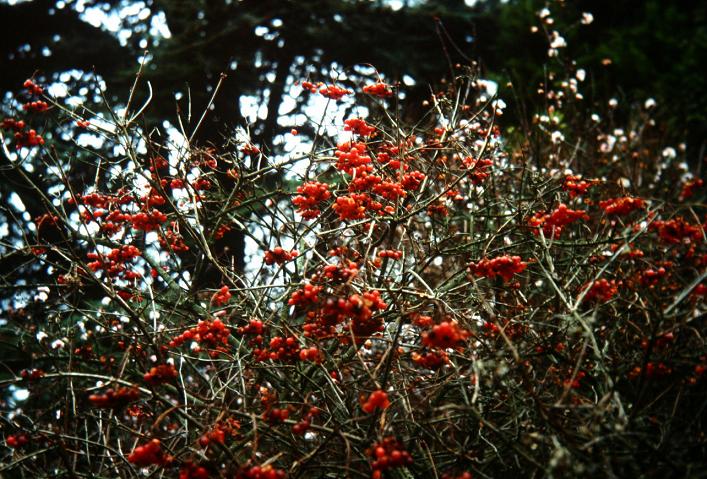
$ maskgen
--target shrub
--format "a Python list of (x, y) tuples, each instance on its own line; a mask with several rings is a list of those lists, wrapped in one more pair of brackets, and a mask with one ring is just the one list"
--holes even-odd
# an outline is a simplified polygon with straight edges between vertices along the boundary
[[(56, 280), (25, 305), (10, 312), (2, 330), (15, 355), (4, 370), (4, 467), (20, 477), (50, 474), (132, 477), (142, 472), (182, 478), (381, 477), (654, 476), (696, 474), (705, 451), (703, 433), (706, 351), (703, 337), (707, 263), (702, 183), (687, 174), (676, 150), (663, 146), (650, 110), (638, 109), (624, 128), (594, 119), (569, 93), (577, 86), (559, 75), (546, 91), (549, 112), (524, 129), (498, 126), (503, 105), (489, 98), (474, 69), (458, 69), (458, 77), (430, 98), (428, 114), (413, 126), (397, 121), (391, 97), (400, 93), (391, 85), (313, 85), (302, 93), (328, 96), (330, 109), (344, 96), (373, 100), (391, 114), (334, 125), (350, 136), (331, 148), (316, 140), (311, 155), (301, 158), (268, 158), (262, 146), (237, 138), (220, 147), (188, 144), (178, 147), (157, 140), (126, 113), (110, 127), (70, 110), (30, 85), (31, 102), (49, 102), (31, 114), (71, 120), (120, 146), (115, 155), (98, 158), (95, 178), (85, 184), (65, 183), (57, 194), (39, 190), (48, 208), (19, 248), (31, 248), (41, 268), (50, 268)], [(3, 121), (21, 155), (33, 156), (61, 180), (60, 160), (31, 127), (31, 116)], [(246, 236), (253, 250), (243, 271), (235, 267), (234, 253), (222, 239), (233, 231)], [(26, 401), (16, 399), (18, 389), (30, 392)], [(3, 141), (8, 158), (13, 140)]]

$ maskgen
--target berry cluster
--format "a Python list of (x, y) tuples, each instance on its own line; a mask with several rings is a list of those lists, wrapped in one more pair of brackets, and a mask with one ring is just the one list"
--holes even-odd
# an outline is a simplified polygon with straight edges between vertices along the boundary
[(586, 194), (589, 188), (596, 184), (596, 181), (588, 181), (582, 180), (581, 176), (573, 175), (569, 175), (565, 177), (562, 187), (563, 190), (568, 192), (571, 199)]
[(163, 453), (160, 439), (152, 439), (152, 440), (140, 446), (137, 446), (128, 457), (128, 461), (139, 466), (144, 467), (152, 465), (164, 465), (170, 463), (173, 458)]
[(414, 363), (423, 368), (431, 370), (435, 370), (449, 363), (449, 358), (446, 352), (442, 350), (434, 350), (421, 353), (417, 352), (411, 353), (411, 358)]
[(186, 461), (180, 468), (179, 475), (179, 479), (209, 479), (210, 475), (208, 470), (205, 467), (197, 465), (190, 461)]
[(403, 252), (399, 250), (383, 250), (379, 252), (378, 253), (378, 257), (383, 258), (390, 258), (396, 260), (398, 260), (402, 258), (403, 254)]
[(140, 397), (140, 391), (135, 387), (123, 387), (116, 390), (112, 389), (113, 388), (107, 390), (102, 394), (93, 394), (88, 397), (89, 402), (95, 407), (109, 409), (118, 409), (132, 402), (137, 401)]
[(373, 84), (367, 85), (362, 88), (362, 91), (367, 94), (381, 98), (385, 98), (389, 97), (393, 95), (393, 93), (390, 86), (382, 82), (378, 82)]
[(46, 112), (49, 108), (48, 104), (45, 101), (40, 100), (28, 102), (23, 104), (22, 108), (26, 111), (39, 113)]
[(315, 94), (318, 93), (327, 98), (334, 100), (340, 100), (343, 96), (354, 93), (352, 91), (344, 88), (339, 87), (335, 85), (326, 86), (324, 83), (320, 82), (316, 84), (308, 81), (303, 81), (302, 84), (303, 89), (307, 90), (311, 93)]
[(679, 244), (683, 243), (688, 244), (692, 242), (698, 242), (702, 240), (703, 236), (703, 228), (699, 225), (693, 225), (687, 222), (683, 218), (679, 217), (667, 221), (657, 220), (650, 224), (650, 228), (656, 231), (661, 241), (671, 244)]
[(332, 197), (327, 184), (316, 182), (307, 182), (297, 188), (298, 195), (293, 199), (293, 203), (298, 209), (298, 213), (305, 219), (309, 220), (317, 217), (321, 212), (318, 205)]
[(681, 201), (691, 198), (694, 194), (696, 189), (701, 188), (704, 184), (704, 180), (698, 178), (696, 179), (692, 179), (687, 181), (683, 184), (681, 192), (679, 197)]
[[(614, 279), (610, 281), (604, 278), (594, 281), (588, 288), (588, 290), (584, 297), (584, 301), (590, 301), (607, 302), (617, 294), (619, 283), (618, 285)], [(583, 289), (583, 290), (587, 288), (586, 284)]]
[[(44, 139), (33, 129), (25, 130), (27, 124), (22, 120), (15, 120), (11, 118), (5, 118), (0, 124), (1, 128), (14, 131), (15, 146), (18, 150), (24, 147), (28, 148), (44, 144)], [(48, 105), (45, 101), (39, 100), (23, 103), (23, 111), (42, 113), (48, 110)], [(43, 88), (39, 86), (30, 79), (27, 79), (23, 85), (27, 90), (30, 96), (37, 96), (43, 94)]]
[(218, 307), (227, 304), (230, 300), (232, 296), (229, 290), (228, 286), (223, 285), (212, 297), (211, 300), (211, 304)]
[(278, 336), (274, 336), (269, 343), (269, 349), (256, 349), (254, 352), (259, 360), (263, 360), (270, 359), (274, 361), (295, 362), (300, 356), (300, 350), (301, 350), (299, 341), (296, 337), (292, 336), (285, 338)]
[(215, 425), (212, 430), (208, 431), (199, 438), (199, 446), (206, 448), (212, 443), (225, 444), (226, 437), (236, 437), (239, 433), (241, 425), (240, 422), (232, 418), (227, 419), (222, 421), (218, 421)]
[(27, 79), (23, 84), (23, 87), (27, 90), (30, 95), (37, 96), (41, 95), (44, 91), (42, 87), (38, 85), (31, 79)]
[(376, 128), (368, 123), (364, 120), (359, 118), (353, 118), (344, 121), (344, 131), (350, 131), (353, 133), (364, 137), (371, 136), (376, 132)]
[(120, 247), (112, 249), (106, 256), (96, 253), (88, 253), (86, 258), (93, 260), (86, 265), (94, 272), (104, 270), (108, 276), (114, 277), (121, 275), (126, 279), (134, 279), (136, 274), (126, 269), (126, 262), (130, 261), (142, 255), (139, 249), (132, 245), (124, 245)]
[(246, 155), (251, 156), (256, 156), (260, 154), (261, 152), (259, 148), (251, 143), (248, 143), (241, 147), (241, 152)]
[(468, 266), (468, 270), (473, 276), (492, 278), (499, 276), (506, 282), (510, 281), (514, 275), (522, 273), (527, 267), (527, 263), (523, 261), (520, 256), (513, 256), (505, 255), (490, 259), (483, 259), (475, 263), (471, 262)]
[(199, 321), (197, 326), (186, 331), (172, 340), (169, 344), (170, 348), (175, 348), (187, 341), (193, 341), (201, 345), (192, 349), (196, 352), (200, 352), (202, 347), (206, 347), (210, 356), (215, 358), (221, 353), (227, 353), (228, 339), (230, 335), (230, 330), (219, 318), (212, 321)]
[(163, 364), (151, 368), (148, 372), (144, 374), (143, 378), (145, 382), (153, 386), (155, 386), (172, 381), (178, 377), (178, 373), (174, 365), (170, 364)]
[(301, 307), (301, 308), (316, 304), (319, 300), (318, 295), (323, 290), (323, 286), (314, 285), (310, 283), (307, 283), (300, 289), (294, 292), (288, 301), (288, 305)]
[(457, 346), (469, 336), (469, 332), (460, 327), (456, 322), (450, 321), (444, 321), (439, 324), (433, 326), (431, 331), (422, 332), (422, 341), (425, 346), (443, 349), (451, 348)]
[(634, 367), (628, 374), (628, 379), (634, 380), (643, 376), (647, 379), (655, 379), (664, 377), (672, 374), (672, 368), (671, 368), (663, 362), (657, 362), (649, 361), (644, 367), (638, 366)]
[(373, 413), (376, 409), (385, 410), (391, 405), (388, 395), (385, 391), (380, 390), (376, 390), (371, 393), (367, 399), (362, 405), (363, 411), (367, 413)]
[(489, 159), (475, 159), (472, 157), (467, 157), (463, 159), (463, 163), (469, 171), (468, 175), (474, 185), (479, 185), (487, 178), (490, 176), (489, 168), (493, 165), (493, 161)]
[(282, 247), (278, 246), (272, 250), (268, 250), (265, 252), (264, 261), (266, 265), (271, 265), (276, 263), (280, 265), (290, 261), (298, 256), (299, 254), (297, 250), (286, 251)]
[(268, 464), (263, 466), (253, 466), (244, 468), (238, 472), (235, 479), (284, 479), (286, 475), (285, 471), (274, 468), (273, 466)]
[(18, 434), (10, 435), (6, 437), (6, 445), (11, 448), (15, 449), (20, 448), (24, 446), (29, 443), (30, 439), (28, 435), (24, 433), (20, 433)]
[(532, 227), (535, 234), (539, 234), (540, 227), (543, 233), (546, 237), (556, 239), (560, 237), (565, 226), (581, 219), (585, 220), (589, 220), (588, 214), (583, 210), (571, 210), (565, 204), (561, 203), (556, 209), (549, 213), (539, 212), (529, 219), (528, 224)]
[(389, 469), (403, 467), (411, 465), (413, 461), (412, 457), (398, 441), (392, 437), (388, 437), (376, 443), (367, 451), (369, 456), (375, 460), (370, 464), (373, 470), (371, 478), (376, 479), (382, 478), (382, 471)]
[(380, 297), (380, 291), (373, 291), (360, 294), (353, 294), (348, 297), (331, 297), (318, 306), (319, 308), (309, 312), (307, 316), (307, 321), (303, 328), (305, 337), (312, 337), (323, 338), (335, 336), (337, 332), (337, 327), (341, 326), (341, 340), (347, 342), (352, 334), (357, 338), (371, 336), (383, 330), (382, 319), (378, 316), (373, 316), (375, 312), (384, 310), (387, 306)]
[(628, 196), (626, 197), (615, 198), (599, 202), (599, 206), (604, 210), (607, 215), (614, 215), (625, 216), (636, 210), (645, 208), (646, 203), (643, 199)]
[(313, 419), (321, 413), (320, 409), (316, 407), (311, 407), (301, 420), (292, 426), (292, 430), (293, 434), (298, 435), (302, 435), (311, 427), (311, 423)]

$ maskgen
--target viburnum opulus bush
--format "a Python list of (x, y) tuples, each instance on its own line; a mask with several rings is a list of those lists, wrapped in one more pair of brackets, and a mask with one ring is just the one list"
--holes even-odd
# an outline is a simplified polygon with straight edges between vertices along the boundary
[[(1, 330), (19, 358), (3, 367), (3, 475), (77, 477), (279, 478), (284, 477), (500, 477), (679, 476), (706, 472), (697, 458), (704, 456), (705, 367), (704, 320), (707, 263), (703, 182), (687, 173), (678, 149), (663, 145), (650, 108), (639, 108), (621, 128), (612, 118), (613, 104), (600, 117), (581, 104), (575, 82), (559, 76), (544, 92), (549, 108), (525, 129), (500, 129), (501, 103), (490, 99), (472, 72), (459, 69), (459, 77), (429, 98), (427, 115), (414, 125), (395, 121), (394, 85), (302, 82), (302, 95), (324, 95), (333, 109), (341, 99), (376, 102), (387, 114), (365, 119), (352, 116), (339, 125), (340, 141), (329, 146), (318, 137), (309, 156), (289, 159), (268, 158), (263, 147), (241, 139), (219, 146), (161, 144), (129, 114), (116, 115), (112, 126), (59, 104), (29, 80), (26, 112), (3, 121), (5, 153), (36, 158), (61, 181), (61, 160), (30, 125), (54, 119), (103, 135), (120, 147), (113, 156), (97, 155), (98, 171), (85, 185), (67, 183), (52, 192), (38, 190), (48, 208), (25, 237), (40, 266), (52, 269), (54, 280), (22, 308), (13, 308)], [(233, 253), (216, 245), (231, 231), (241, 231), (257, 249), (245, 270), (235, 269)], [(199, 284), (205, 269), (216, 272), (219, 284)]]

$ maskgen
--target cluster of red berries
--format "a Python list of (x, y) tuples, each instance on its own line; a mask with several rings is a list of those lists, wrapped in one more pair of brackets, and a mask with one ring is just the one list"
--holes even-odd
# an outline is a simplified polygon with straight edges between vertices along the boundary
[(236, 479), (284, 479), (286, 475), (285, 471), (274, 468), (273, 466), (268, 464), (269, 465), (259, 466), (245, 467), (236, 474)]
[(581, 381), (587, 374), (583, 371), (577, 371), (575, 375), (569, 377), (563, 381), (563, 386), (567, 388), (575, 389), (579, 389), (581, 386)]
[(323, 267), (320, 275), (312, 275), (312, 281), (316, 281), (320, 279), (320, 277), (336, 283), (346, 283), (358, 276), (359, 271), (358, 264), (354, 261), (348, 261), (344, 260), (337, 264), (329, 264)]
[(650, 268), (640, 272), (639, 277), (640, 284), (645, 287), (654, 288), (661, 280), (669, 275), (669, 272), (662, 266), (656, 269)]
[(232, 418), (225, 419), (227, 420), (217, 422), (212, 430), (208, 431), (199, 438), (198, 442), (200, 446), (206, 448), (212, 443), (225, 444), (226, 437), (236, 437), (238, 434), (241, 426), (239, 421)]
[(365, 120), (358, 118), (353, 118), (344, 121), (344, 131), (349, 131), (355, 134), (365, 137), (373, 135), (376, 131), (375, 127), (365, 122)]
[(22, 107), (24, 111), (33, 112), (41, 113), (47, 111), (49, 107), (47, 103), (41, 100), (36, 100), (38, 101), (33, 101), (24, 103)]
[(132, 245), (124, 245), (119, 248), (112, 249), (108, 255), (104, 256), (98, 253), (88, 253), (86, 258), (93, 260), (86, 265), (94, 272), (104, 270), (108, 276), (117, 276), (121, 274), (127, 279), (134, 279), (135, 275), (126, 270), (126, 262), (130, 261), (142, 254), (139, 249)]
[(650, 361), (645, 365), (645, 369), (640, 366), (634, 367), (628, 374), (628, 378), (634, 380), (644, 375), (648, 379), (654, 379), (664, 377), (669, 375), (672, 373), (672, 369), (663, 362), (656, 362)]
[(342, 341), (348, 341), (352, 332), (355, 338), (371, 336), (383, 330), (382, 318), (374, 316), (375, 312), (384, 310), (388, 305), (382, 301), (379, 290), (360, 294), (353, 294), (348, 297), (331, 297), (324, 301), (320, 308), (307, 314), (307, 323), (303, 326), (304, 336), (309, 337), (327, 338), (335, 335), (337, 326), (349, 320), (349, 324), (343, 324)]
[(323, 289), (323, 287), (309, 283), (306, 283), (302, 288), (294, 292), (288, 301), (288, 305), (302, 307), (306, 307), (315, 304), (319, 301), (318, 295)]
[(93, 394), (88, 397), (89, 402), (95, 407), (99, 408), (114, 409), (120, 408), (132, 402), (139, 400), (140, 396), (140, 391), (135, 387), (123, 387), (116, 390), (112, 389), (113, 388), (107, 390), (102, 394)]
[(475, 159), (472, 157), (467, 157), (463, 159), (463, 163), (469, 171), (469, 176), (473, 184), (477, 185), (481, 184), (484, 180), (490, 176), (490, 166), (493, 165), (493, 161), (489, 159)]
[(221, 353), (227, 353), (228, 339), (230, 335), (230, 330), (219, 318), (212, 321), (199, 321), (197, 326), (186, 331), (168, 343), (170, 348), (175, 348), (190, 340), (199, 343), (200, 346), (194, 349), (195, 352), (200, 352), (202, 347), (209, 348), (208, 354), (212, 357), (216, 357)]
[(334, 154), (337, 159), (335, 168), (346, 173), (346, 174), (359, 176), (363, 173), (368, 173), (372, 171), (371, 163), (372, 163), (371, 157), (367, 153), (367, 147), (365, 143), (361, 142), (347, 142), (338, 145)]
[(438, 216), (439, 217), (445, 217), (449, 215), (449, 210), (444, 200), (440, 199), (438, 202), (428, 205), (427, 210), (428, 215), (432, 217)]
[(391, 405), (390, 401), (386, 392), (381, 390), (373, 391), (362, 405), (363, 411), (367, 413), (373, 413), (377, 409), (383, 410), (387, 409)]
[(290, 411), (286, 408), (269, 408), (263, 413), (262, 418), (272, 425), (280, 424), (289, 418)]
[(178, 373), (174, 365), (170, 364), (163, 364), (151, 368), (148, 372), (144, 374), (143, 378), (145, 382), (153, 386), (155, 386), (172, 381), (178, 377)]
[(410, 191), (414, 191), (418, 190), (423, 181), (425, 180), (426, 176), (425, 174), (419, 171), (412, 171), (414, 172), (407, 173), (402, 176), (400, 180), (400, 183), (404, 189)]
[(174, 252), (184, 252), (190, 249), (177, 229), (178, 227), (176, 222), (172, 221), (169, 226), (162, 231), (159, 237), (160, 245), (164, 248)]
[(311, 347), (307, 348), (302, 348), (299, 353), (299, 357), (301, 361), (309, 361), (313, 362), (318, 363), (322, 361), (322, 354), (320, 350), (316, 347)]
[[(21, 120), (15, 120), (11, 118), (5, 118), (0, 125), (4, 129), (14, 131), (15, 146), (18, 150), (24, 147), (32, 147), (44, 144), (44, 139), (33, 129), (25, 130), (26, 126), (25, 122)], [(43, 112), (48, 109), (48, 104), (43, 101), (39, 100), (25, 103), (22, 108), (26, 111)], [(24, 82), (24, 86), (30, 95), (36, 96), (43, 94), (43, 89), (31, 80), (29, 79)]]
[[(658, 351), (668, 349), (671, 347), (675, 339), (675, 336), (673, 332), (666, 332), (655, 337), (652, 345), (653, 349)], [(648, 337), (641, 339), (641, 349), (647, 351), (651, 346), (651, 342)]]
[[(375, 185), (372, 189), (373, 192), (382, 197), (390, 201), (394, 201), (398, 199), (406, 196), (406, 192), (401, 183), (390, 181), (384, 180)], [(383, 211), (388, 211), (387, 208)]]
[(307, 81), (302, 82), (302, 87), (307, 90), (311, 93), (318, 93), (325, 97), (336, 101), (340, 99), (344, 96), (353, 93), (352, 91), (335, 85), (331, 85), (327, 86), (321, 82), (317, 83), (316, 85)]
[(257, 146), (250, 143), (248, 143), (241, 147), (241, 152), (246, 155), (251, 156), (256, 156), (260, 154), (261, 152), (259, 148)]
[(426, 369), (435, 370), (449, 363), (449, 358), (446, 352), (442, 350), (434, 350), (421, 353), (417, 352), (412, 352), (411, 357), (412, 361), (419, 366)]
[(287, 362), (291, 363), (300, 360), (307, 360), (318, 361), (320, 358), (320, 353), (316, 347), (302, 349), (298, 339), (294, 336), (290, 336), (286, 338), (276, 336), (271, 339), (267, 349), (254, 349), (254, 354), (257, 360), (262, 361), (269, 360)]
[(451, 348), (456, 346), (461, 342), (468, 338), (469, 332), (460, 327), (456, 322), (450, 321), (444, 321), (439, 324), (434, 325), (430, 331), (426, 331), (421, 334), (422, 341), (425, 346), (443, 349)]
[[(119, 191), (117, 195), (109, 195), (98, 193), (89, 193), (78, 197), (80, 205), (91, 206), (96, 208), (107, 209), (111, 208), (115, 204), (121, 205), (128, 204), (134, 201), (134, 198), (125, 191)], [(72, 205), (76, 203), (73, 197), (67, 200), (68, 204)]]
[(325, 86), (319, 89), (319, 94), (323, 96), (332, 100), (339, 100), (345, 95), (349, 95), (353, 93), (352, 91), (335, 85), (328, 85), (330, 86)]
[(357, 220), (365, 218), (366, 206), (370, 198), (364, 194), (353, 194), (349, 196), (342, 196), (337, 198), (333, 206), (334, 211), (339, 215), (340, 220), (344, 221), (347, 220)]
[(309, 411), (302, 418), (301, 420), (292, 426), (292, 430), (293, 434), (298, 435), (302, 435), (311, 427), (311, 423), (313, 419), (321, 413), (320, 409), (314, 406), (309, 409)]
[(580, 176), (573, 175), (569, 175), (565, 177), (562, 189), (569, 193), (570, 198), (574, 199), (575, 197), (583, 195), (587, 193), (588, 189), (594, 185), (597, 181), (587, 181), (583, 180)]
[(575, 210), (569, 209), (566, 205), (561, 203), (557, 208), (550, 213), (539, 212), (529, 219), (528, 223), (534, 230), (535, 234), (539, 234), (539, 229), (542, 228), (543, 233), (546, 237), (550, 237), (556, 239), (560, 237), (565, 226), (576, 221), (581, 219), (588, 220), (589, 217), (585, 210)]
[(27, 89), (28, 93), (31, 95), (37, 96), (43, 94), (44, 91), (42, 87), (36, 84), (33, 80), (29, 79), (28, 79), (23, 83), (23, 87)]
[(622, 216), (627, 215), (636, 210), (645, 208), (646, 202), (642, 199), (628, 196), (626, 197), (615, 198), (599, 202), (599, 206), (604, 210), (607, 215), (617, 215)]
[(237, 328), (236, 330), (238, 334), (262, 335), (264, 331), (264, 325), (262, 321), (258, 319), (251, 319), (247, 326), (242, 326)]
[(670, 244), (676, 244), (698, 242), (703, 238), (703, 228), (699, 225), (694, 225), (687, 222), (682, 218), (678, 217), (667, 221), (657, 220), (650, 224), (650, 228), (657, 231), (659, 238), (663, 241)]
[(11, 448), (15, 449), (20, 448), (28, 444), (30, 439), (28, 435), (24, 433), (17, 433), (19, 434), (10, 435), (6, 437), (6, 445)]
[(230, 300), (232, 296), (229, 290), (228, 286), (223, 285), (212, 297), (211, 300), (211, 304), (218, 307), (227, 304)]
[(24, 379), (29, 380), (33, 380), (40, 379), (45, 376), (45, 372), (41, 369), (34, 368), (30, 370), (24, 369), (20, 372), (20, 376)]
[(396, 260), (398, 260), (402, 258), (403, 254), (403, 252), (399, 250), (383, 250), (379, 252), (378, 253), (378, 257), (383, 258), (390, 258)]
[(386, 98), (394, 95), (389, 85), (382, 82), (378, 82), (373, 84), (367, 85), (363, 87), (362, 91), (367, 94), (381, 98)]
[(128, 461), (138, 466), (145, 467), (152, 465), (164, 465), (170, 463), (173, 458), (163, 453), (160, 439), (152, 439), (152, 440), (140, 446), (137, 446), (128, 457)]
[(316, 182), (307, 182), (297, 188), (298, 195), (293, 199), (293, 203), (298, 209), (298, 213), (305, 219), (312, 219), (318, 216), (322, 212), (319, 208), (320, 204), (331, 197), (328, 185), (324, 183)]
[[(604, 278), (594, 281), (588, 288), (588, 290), (584, 297), (584, 301), (590, 301), (607, 302), (618, 293), (618, 285), (614, 279), (610, 281)], [(587, 286), (583, 287), (583, 291)]]
[(286, 339), (280, 336), (276, 336), (271, 338), (267, 348), (259, 349), (254, 349), (253, 353), (258, 361), (266, 361), (270, 359), (274, 361), (293, 362), (297, 361), (300, 356), (300, 347), (299, 340), (293, 336), (288, 336)]
[(280, 265), (290, 261), (298, 256), (299, 254), (297, 250), (286, 251), (282, 247), (278, 246), (271, 250), (267, 250), (265, 253), (264, 260), (266, 265), (271, 265), (276, 263)]
[(2, 121), (2, 128), (8, 130), (14, 131), (14, 136), (16, 144), (16, 148), (19, 149), (25, 147), (31, 147), (45, 144), (44, 143), (44, 139), (37, 134), (36, 130), (32, 129), (25, 131), (26, 123), (21, 120), (16, 120), (9, 118), (7, 118)]
[(12, 118), (5, 118), (0, 123), (0, 127), (5, 130), (9, 130), (17, 132), (22, 131), (26, 127), (26, 123), (22, 120), (16, 120)]
[(679, 197), (681, 201), (683, 201), (693, 196), (695, 192), (695, 189), (700, 188), (704, 185), (704, 180), (698, 178), (696, 179), (688, 180), (683, 184), (681, 192)]
[(182, 464), (180, 468), (179, 475), (179, 479), (209, 479), (210, 475), (208, 470), (205, 467), (197, 465), (190, 461), (189, 461)]
[(472, 479), (472, 475), (470, 472), (466, 471), (459, 474), (447, 473), (446, 473), (441, 476), (441, 479)]
[(528, 264), (522, 260), (520, 256), (513, 256), (505, 255), (490, 259), (485, 258), (475, 263), (471, 262), (468, 266), (468, 271), (474, 276), (491, 278), (500, 277), (506, 282), (510, 281), (515, 274), (520, 274), (526, 269)]
[(412, 464), (413, 460), (412, 457), (398, 441), (392, 437), (388, 437), (373, 445), (366, 453), (375, 460), (370, 464), (373, 470), (372, 479), (380, 479), (382, 476), (382, 471), (389, 469), (408, 466)]
[(159, 226), (167, 221), (167, 216), (163, 213), (156, 209), (154, 209), (150, 212), (142, 212), (132, 215), (130, 219), (133, 229), (148, 232), (156, 230), (160, 227)]

